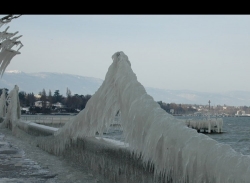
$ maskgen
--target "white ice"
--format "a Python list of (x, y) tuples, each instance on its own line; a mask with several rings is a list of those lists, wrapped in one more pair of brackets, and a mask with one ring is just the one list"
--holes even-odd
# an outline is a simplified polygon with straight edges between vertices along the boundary
[(211, 131), (218, 132), (216, 133), (220, 133), (222, 132), (223, 120), (222, 118), (216, 118), (218, 119), (213, 118), (209, 118), (211, 119), (196, 119), (198, 120), (190, 119), (186, 120), (186, 124), (188, 127), (196, 129), (196, 130), (207, 129), (208, 133), (211, 133)]
[(0, 99), (0, 118), (4, 118), (6, 113), (6, 93), (5, 89), (2, 89), (2, 93)]
[(109, 126), (118, 110), (120, 110), (121, 123), (125, 137), (125, 143), (129, 144), (129, 149), (142, 157), (145, 163), (150, 162), (155, 165), (155, 174), (165, 174), (167, 178), (171, 177), (174, 182), (192, 182), (196, 183), (205, 182), (225, 183), (232, 182), (250, 182), (250, 157), (234, 151), (229, 145), (220, 143), (203, 134), (197, 133), (195, 130), (188, 128), (184, 122), (165, 112), (151, 96), (147, 94), (144, 87), (137, 80), (136, 74), (132, 71), (130, 62), (127, 56), (122, 52), (117, 52), (112, 56), (113, 62), (110, 66), (106, 75), (104, 82), (96, 92), (90, 99), (83, 110), (62, 128), (56, 132), (55, 137), (60, 140), (60, 145), (58, 146), (58, 141), (53, 145), (59, 148), (54, 151), (62, 151), (70, 139), (75, 139), (83, 137), (94, 137), (97, 132), (101, 133)]
[(124, 143), (124, 142), (112, 139), (107, 138), (95, 137), (95, 138), (99, 140), (103, 140), (112, 144), (116, 146), (125, 147), (129, 147), (129, 144), (128, 143)]
[[(0, 32), (0, 72), (1, 78), (2, 76), (10, 62), (15, 55), (20, 54), (19, 50), (23, 47), (23, 44), (21, 42), (16, 40), (23, 36), (22, 35), (20, 36), (14, 37), (13, 39), (9, 39), (14, 36), (19, 32), (12, 33), (8, 33), (7, 31), (9, 27), (9, 26), (4, 30), (6, 31)], [(19, 44), (19, 48), (17, 50), (13, 50), (12, 47), (14, 46), (18, 46)], [(0, 26), (1, 28), (1, 23)]]
[(0, 125), (2, 127), (6, 127), (12, 129), (13, 134), (15, 131), (16, 125), (19, 120), (20, 120), (21, 114), (19, 98), (19, 88), (16, 84), (15, 86), (9, 93), (6, 99), (6, 101), (8, 104), (7, 108), (7, 112), (6, 112), (4, 120)]

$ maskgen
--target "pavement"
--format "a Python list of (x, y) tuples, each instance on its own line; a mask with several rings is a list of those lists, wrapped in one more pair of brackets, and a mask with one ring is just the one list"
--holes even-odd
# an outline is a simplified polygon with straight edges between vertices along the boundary
[(14, 136), (9, 129), (4, 129), (0, 128), (0, 183), (106, 183), (109, 181), (104, 181), (104, 177), (96, 175), (87, 167), (81, 166), (70, 159), (66, 159), (62, 157), (55, 156), (44, 151), (37, 147), (33, 144), (28, 142), (28, 141), (32, 140), (32, 136), (25, 135), (18, 137)]
[(10, 142), (6, 141), (4, 133), (0, 133), (0, 183), (5, 182), (25, 183), (30, 182), (39, 183), (50, 182), (47, 180), (55, 178), (58, 175), (54, 173), (51, 173), (49, 169), (47, 168), (42, 167), (36, 162), (30, 159), (26, 158), (24, 150), (20, 149), (17, 147), (11, 144)]

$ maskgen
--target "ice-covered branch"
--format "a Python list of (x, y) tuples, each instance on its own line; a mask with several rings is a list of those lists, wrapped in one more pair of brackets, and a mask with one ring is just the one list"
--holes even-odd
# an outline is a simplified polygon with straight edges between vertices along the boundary
[(1, 75), (1, 78), (4, 73), (7, 67), (12, 59), (15, 55), (20, 54), (20, 52), (18, 51), (13, 50), (9, 49), (5, 49), (4, 51), (0, 53), (0, 77)]
[(1, 26), (10, 22), (11, 22), (12, 19), (18, 18), (23, 14), (21, 14), (17, 16), (12, 15), (14, 14), (10, 14), (0, 19), (0, 29), (1, 27)]
[[(11, 38), (14, 36), (18, 33), (18, 31), (14, 33), (8, 33), (7, 30), (9, 29), (9, 25), (3, 32), (0, 32), (0, 71), (1, 78), (4, 73), (5, 70), (14, 56), (21, 53), (19, 51), (23, 46), (24, 45), (20, 42), (22, 41), (17, 41), (22, 35)], [(9, 16), (7, 16), (1, 19), (0, 26), (1, 28), (1, 21), (2, 23), (8, 21), (9, 21), (14, 18), (18, 18), (19, 16), (18, 17), (14, 17), (11, 15)], [(13, 50), (12, 47), (14, 46), (18, 46), (20, 47), (16, 50)]]

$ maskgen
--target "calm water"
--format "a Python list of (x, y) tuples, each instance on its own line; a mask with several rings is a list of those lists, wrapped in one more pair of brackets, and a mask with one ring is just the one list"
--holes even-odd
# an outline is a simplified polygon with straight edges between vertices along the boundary
[[(250, 117), (223, 117), (223, 125), (222, 129), (223, 133), (219, 134), (215, 133), (211, 134), (205, 134), (217, 141), (223, 143), (230, 145), (235, 151), (240, 152), (245, 155), (250, 155)], [(119, 140), (123, 141), (122, 130), (118, 127), (111, 127), (104, 136), (112, 139)], [(179, 116), (175, 118), (182, 119), (197, 119), (200, 117), (187, 117)]]

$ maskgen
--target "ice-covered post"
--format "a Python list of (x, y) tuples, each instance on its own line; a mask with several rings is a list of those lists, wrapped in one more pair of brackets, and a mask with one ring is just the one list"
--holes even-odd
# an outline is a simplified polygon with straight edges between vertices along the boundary
[(217, 124), (217, 131), (218, 133), (222, 133), (223, 120), (224, 119), (220, 118), (216, 120)]
[(7, 112), (4, 120), (2, 124), (1, 125), (2, 127), (6, 127), (12, 130), (15, 128), (16, 124), (20, 119), (21, 115), (20, 105), (19, 98), (19, 88), (16, 84), (14, 88), (14, 89), (10, 91), (9, 95), (8, 95), (6, 100), (8, 104), (7, 108)]
[(6, 93), (4, 88), (2, 91), (2, 93), (0, 99), (0, 121), (1, 123), (4, 119), (6, 112)]

